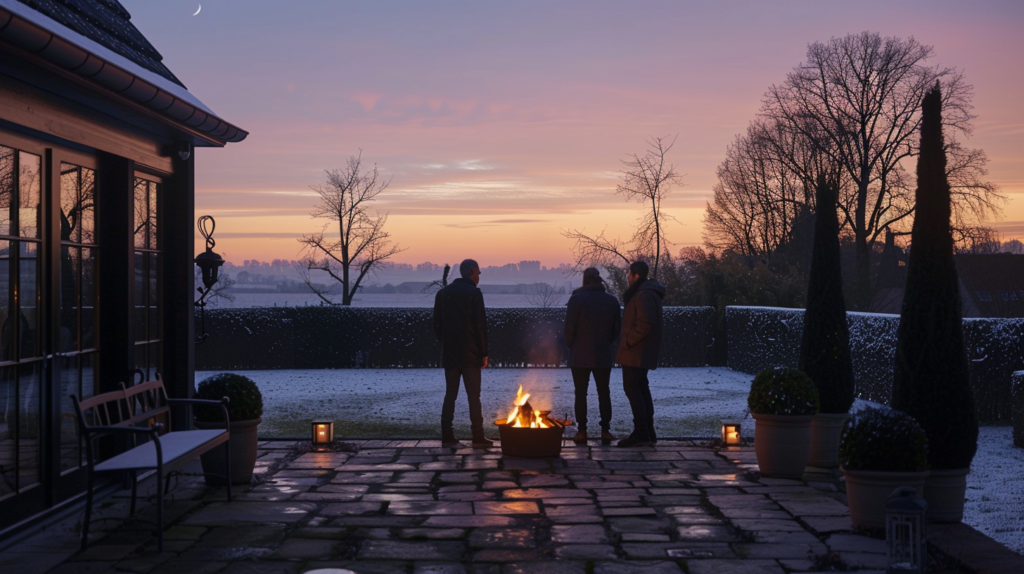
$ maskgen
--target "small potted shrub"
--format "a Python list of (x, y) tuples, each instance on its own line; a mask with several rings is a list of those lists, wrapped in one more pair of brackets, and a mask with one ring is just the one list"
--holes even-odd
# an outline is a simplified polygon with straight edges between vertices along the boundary
[(885, 526), (885, 501), (898, 486), (913, 486), (921, 497), (928, 472), (928, 440), (926, 434), (914, 418), (900, 411), (885, 407), (859, 410), (853, 413), (844, 428), (839, 449), (840, 464), (845, 477), (851, 520), (854, 527), (881, 528)]
[[(231, 476), (233, 483), (245, 484), (251, 481), (257, 454), (257, 428), (262, 419), (263, 405), (262, 396), (255, 382), (244, 376), (231, 373), (219, 373), (198, 383), (195, 398), (215, 400), (228, 396), (229, 402), (227, 406), (230, 425)], [(221, 406), (194, 405), (195, 426), (201, 429), (218, 429), (225, 428)], [(202, 463), (207, 482), (213, 484), (222, 484), (226, 481), (220, 474), (224, 466), (222, 449), (215, 449), (202, 455)]]
[(807, 464), (810, 451), (810, 426), (812, 418), (819, 410), (818, 392), (810, 378), (801, 370), (790, 368), (769, 368), (762, 371), (754, 378), (748, 398), (748, 406), (756, 423), (754, 444), (761, 475), (772, 477), (801, 478)]

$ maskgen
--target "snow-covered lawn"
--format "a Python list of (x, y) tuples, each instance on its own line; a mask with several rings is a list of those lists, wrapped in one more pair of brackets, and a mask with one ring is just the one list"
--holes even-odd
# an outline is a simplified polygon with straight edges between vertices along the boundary
[[(261, 437), (308, 437), (312, 419), (324, 418), (336, 420), (336, 436), (343, 438), (439, 438), (440, 412), (445, 387), (441, 369), (346, 369), (342, 370), (298, 370), (236, 371), (257, 381), (264, 398), (264, 415), (260, 430)], [(752, 376), (720, 367), (706, 368), (665, 368), (650, 372), (656, 427), (661, 437), (719, 436), (721, 418), (742, 419)], [(964, 521), (1017, 552), (1024, 553), (1024, 449), (1012, 447), (1012, 427), (982, 427), (978, 451), (970, 472)], [(493, 419), (505, 417), (519, 384), (532, 394), (531, 404), (540, 409), (551, 409), (554, 414), (573, 417), (574, 399), (572, 379), (568, 369), (486, 369), (483, 374), (482, 402), (488, 434), (496, 435)], [(611, 388), (613, 407), (612, 433), (624, 437), (631, 428), (631, 413), (621, 385), (621, 370), (612, 371)], [(468, 407), (461, 389), (455, 416), (457, 436), (469, 437)], [(591, 382), (588, 404), (590, 430), (599, 431), (596, 390)], [(743, 419), (743, 435), (753, 436), (753, 419)], [(215, 373), (196, 372), (197, 381)]]
[[(336, 420), (336, 436), (366, 438), (434, 438), (440, 436), (440, 414), (445, 385), (442, 369), (372, 369), (235, 371), (253, 379), (260, 387), (264, 400), (264, 415), (259, 434), (264, 437), (307, 437), (311, 420), (323, 418)], [(650, 378), (655, 407), (655, 422), (660, 436), (718, 436), (721, 418), (740, 418), (744, 415), (751, 376), (724, 368), (665, 368), (651, 371)], [(575, 419), (573, 383), (569, 369), (487, 369), (483, 371), (482, 402), (487, 431), (494, 431), (493, 420), (507, 416), (519, 384), (530, 394), (533, 407)], [(629, 405), (622, 389), (621, 370), (612, 371), (611, 392), (613, 407), (612, 433), (626, 435), (633, 427)], [(469, 437), (469, 414), (464, 389), (460, 389), (455, 416), (456, 432)], [(600, 431), (596, 389), (591, 381), (588, 405), (590, 429)], [(215, 373), (196, 372), (197, 382)]]

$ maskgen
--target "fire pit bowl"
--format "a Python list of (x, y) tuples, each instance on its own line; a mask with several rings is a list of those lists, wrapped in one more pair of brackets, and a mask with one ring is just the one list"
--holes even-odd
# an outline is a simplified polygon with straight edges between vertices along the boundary
[(554, 424), (548, 428), (519, 428), (504, 424), (498, 424), (502, 455), (512, 457), (543, 458), (551, 458), (560, 456), (564, 427), (558, 421), (552, 420)]

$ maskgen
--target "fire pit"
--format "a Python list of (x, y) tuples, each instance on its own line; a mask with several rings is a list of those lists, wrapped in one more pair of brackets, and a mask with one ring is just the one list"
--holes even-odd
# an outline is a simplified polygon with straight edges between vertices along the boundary
[(499, 428), (499, 436), (503, 455), (514, 457), (547, 458), (559, 456), (564, 429), (570, 421), (548, 417), (550, 411), (535, 410), (528, 401), (530, 393), (524, 393), (520, 384), (512, 411), (505, 419), (499, 419), (494, 422)]

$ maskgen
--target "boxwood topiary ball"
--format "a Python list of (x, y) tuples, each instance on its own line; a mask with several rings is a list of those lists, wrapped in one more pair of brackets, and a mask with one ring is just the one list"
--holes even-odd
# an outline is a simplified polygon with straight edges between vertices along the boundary
[(843, 469), (852, 470), (906, 472), (919, 472), (927, 469), (928, 440), (924, 431), (914, 418), (900, 411), (886, 407), (860, 410), (852, 414), (843, 431), (839, 451), (839, 459)]
[[(223, 397), (227, 396), (231, 400), (227, 406), (229, 415), (231, 421), (250, 420), (260, 418), (263, 412), (263, 405), (262, 396), (256, 383), (246, 376), (230, 373), (221, 373), (207, 378), (198, 384), (195, 398), (214, 400), (219, 400)], [(194, 405), (194, 412), (196, 420), (204, 422), (223, 422), (223, 415), (220, 406), (206, 405)]]
[(802, 371), (792, 368), (766, 368), (755, 376), (748, 397), (748, 407), (752, 413), (775, 415), (813, 415), (819, 413), (819, 394), (811, 379)]

